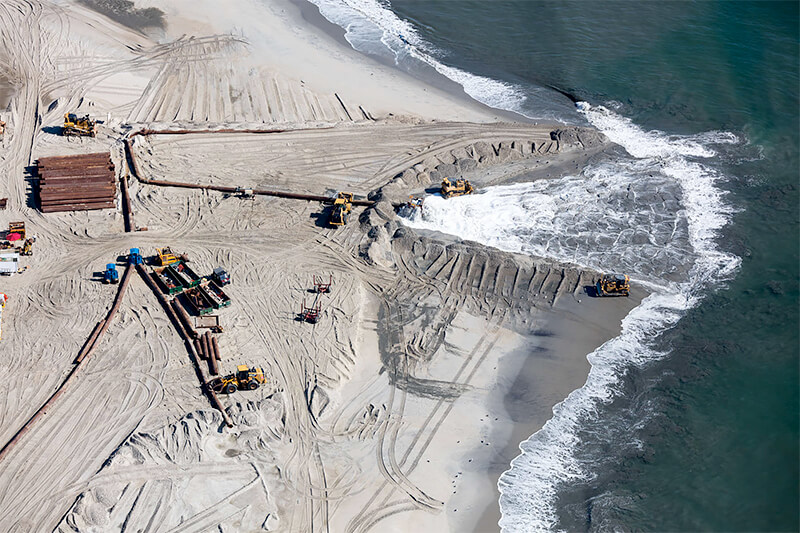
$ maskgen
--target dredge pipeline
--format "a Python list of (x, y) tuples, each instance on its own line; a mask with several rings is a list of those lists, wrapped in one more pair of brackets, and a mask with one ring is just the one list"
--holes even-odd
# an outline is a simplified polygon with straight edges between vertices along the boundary
[(66, 390), (68, 386), (81, 368), (86, 364), (103, 337), (114, 318), (121, 304), (130, 280), (131, 266), (127, 265), (116, 295), (114, 302), (105, 319), (101, 320), (95, 327), (86, 344), (76, 360), (75, 365), (62, 383), (50, 397), (0, 450), (0, 462), (7, 455), (26, 433), (30, 431), (34, 424), (44, 416), (49, 408), (53, 406), (55, 402)]
[[(207, 380), (201, 365), (200, 358), (195, 342), (198, 338), (196, 333), (192, 328), (191, 332), (184, 326), (178, 312), (172, 306), (168, 300), (157, 286), (145, 268), (141, 265), (136, 265), (136, 269), (140, 276), (154, 293), (178, 332), (184, 340), (186, 346), (202, 388), (208, 397), (212, 406), (220, 412), (225, 423), (228, 427), (232, 427), (233, 423), (214, 391), (206, 385)], [(180, 304), (176, 303), (176, 307)]]
[[(234, 187), (196, 184), (163, 180), (154, 180), (145, 178), (141, 172), (133, 152), (130, 138), (137, 135), (160, 134), (222, 133), (280, 133), (287, 130), (186, 130), (168, 131), (144, 130), (133, 134), (128, 138), (123, 139), (129, 166), (135, 178), (141, 183), (156, 186), (211, 190), (232, 194), (241, 193), (246, 190), (254, 195), (268, 196), (309, 201), (315, 201), (328, 204), (332, 204), (336, 198), (326, 196), (305, 194), (263, 189), (247, 189), (240, 187)], [(364, 200), (353, 200), (351, 205), (368, 207), (373, 205), (374, 201)]]

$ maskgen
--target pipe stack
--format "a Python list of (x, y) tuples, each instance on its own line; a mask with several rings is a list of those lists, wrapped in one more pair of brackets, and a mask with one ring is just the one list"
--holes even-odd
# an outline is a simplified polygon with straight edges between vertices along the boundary
[(37, 163), (39, 182), (39, 197), (42, 212), (52, 212), (101, 209), (114, 207), (116, 190), (114, 165), (107, 152), (69, 156), (41, 157)]

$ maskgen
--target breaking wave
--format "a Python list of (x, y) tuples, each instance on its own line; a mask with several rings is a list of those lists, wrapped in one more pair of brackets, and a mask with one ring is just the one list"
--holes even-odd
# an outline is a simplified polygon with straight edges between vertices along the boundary
[[(538, 432), (519, 445), (521, 453), (499, 480), (502, 530), (509, 531), (535, 531), (559, 528), (556, 510), (557, 492), (565, 482), (592, 478), (592, 470), (576, 458), (579, 430), (597, 416), (598, 408), (615, 397), (625, 369), (664, 357), (665, 353), (654, 345), (659, 334), (674, 326), (687, 310), (697, 305), (704, 293), (731, 278), (740, 264), (740, 259), (719, 249), (715, 240), (733, 213), (717, 183), (725, 178), (703, 161), (716, 155), (714, 145), (738, 143), (737, 137), (727, 132), (709, 132), (691, 136), (668, 135), (658, 131), (644, 131), (626, 118), (605, 107), (580, 103), (578, 108), (588, 121), (625, 149), (631, 157), (614, 157), (587, 169), (579, 176), (490, 188), (478, 194), (450, 199), (427, 198), (422, 214), (406, 221), (409, 226), (441, 231), (510, 251), (546, 257), (603, 271), (624, 271), (648, 286), (652, 293), (623, 320), (621, 334), (587, 356), (591, 367), (586, 383), (553, 409), (553, 416)], [(491, 212), (492, 218), (473, 214)]]
[(440, 74), (461, 85), (466, 93), (476, 100), (494, 108), (523, 114), (526, 97), (521, 87), (490, 78), (473, 74), (445, 64), (434, 57), (442, 53), (420, 37), (412, 24), (400, 18), (392, 12), (388, 0), (309, 0), (319, 8), (321, 14), (331, 22), (345, 29), (345, 37), (354, 49), (379, 56), (392, 61), (398, 66), (402, 66), (410, 60), (419, 61), (434, 69)]

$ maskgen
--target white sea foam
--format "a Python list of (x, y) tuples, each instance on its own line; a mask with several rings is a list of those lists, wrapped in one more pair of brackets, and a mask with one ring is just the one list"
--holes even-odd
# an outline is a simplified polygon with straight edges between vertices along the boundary
[(309, 0), (320, 8), (320, 13), (327, 19), (345, 29), (345, 38), (357, 50), (392, 59), (398, 64), (404, 59), (409, 57), (427, 64), (441, 74), (462, 86), (467, 94), (476, 100), (497, 109), (522, 113), (525, 96), (518, 86), (483, 76), (479, 76), (445, 64), (434, 57), (440, 52), (420, 36), (412, 24), (398, 17), (390, 8), (389, 2), (385, 0)]
[[(587, 356), (592, 368), (585, 384), (553, 409), (553, 416), (542, 429), (520, 445), (521, 452), (499, 481), (503, 531), (536, 531), (557, 529), (556, 498), (560, 484), (576, 479), (589, 479), (593, 475), (575, 457), (579, 429), (597, 414), (598, 407), (613, 398), (625, 369), (664, 357), (651, 343), (660, 333), (676, 324), (686, 311), (701, 301), (703, 293), (729, 278), (739, 266), (739, 258), (718, 249), (716, 239), (732, 213), (716, 183), (724, 177), (700, 161), (715, 155), (714, 145), (736, 143), (738, 138), (726, 132), (710, 132), (692, 136), (671, 136), (659, 131), (644, 131), (624, 117), (604, 107), (580, 103), (579, 109), (591, 123), (624, 148), (632, 157), (599, 164), (579, 176), (492, 188), (475, 195), (446, 200), (427, 198), (422, 217), (407, 221), (410, 226), (439, 230), (510, 251), (528, 253), (606, 271), (629, 271), (634, 279), (647, 282), (653, 292), (623, 320), (621, 334)], [(490, 211), (493, 217), (475, 216)]]

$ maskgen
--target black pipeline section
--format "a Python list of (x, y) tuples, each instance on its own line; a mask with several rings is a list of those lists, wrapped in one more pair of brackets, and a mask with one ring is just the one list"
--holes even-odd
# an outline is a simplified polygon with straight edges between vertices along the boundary
[[(164, 180), (153, 180), (145, 178), (139, 168), (133, 152), (130, 138), (139, 135), (160, 135), (210, 133), (282, 133), (288, 130), (161, 130), (143, 130), (133, 134), (128, 138), (124, 139), (126, 154), (135, 178), (140, 182), (147, 185), (212, 190), (231, 194), (242, 193), (246, 190), (254, 195), (258, 195), (320, 202), (329, 204), (334, 202), (335, 197), (305, 194), (263, 189), (247, 189), (240, 187), (234, 187), (211, 185), (205, 185)], [(374, 202), (367, 200), (353, 200), (352, 205), (357, 206), (372, 206)]]

